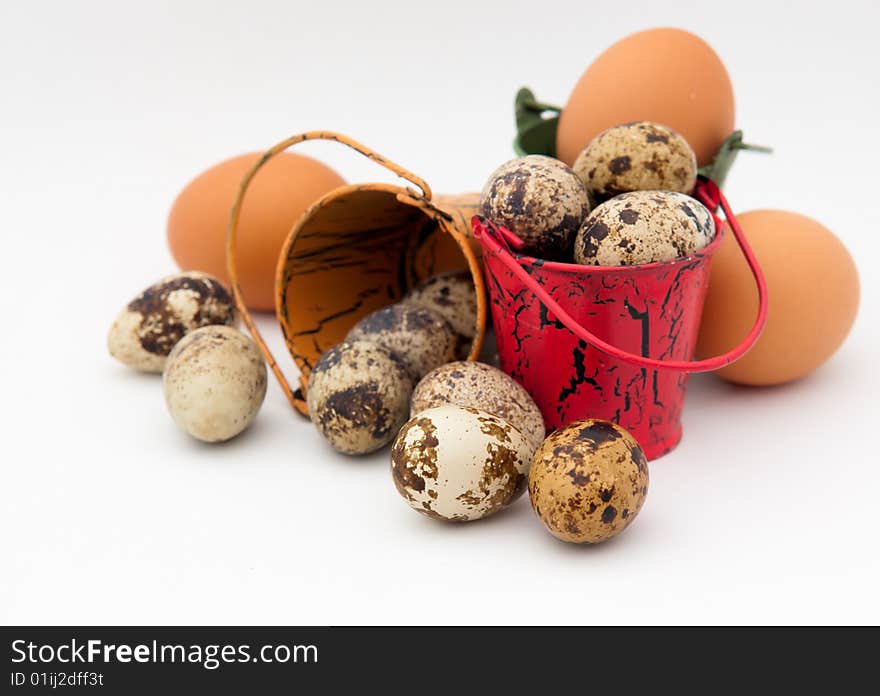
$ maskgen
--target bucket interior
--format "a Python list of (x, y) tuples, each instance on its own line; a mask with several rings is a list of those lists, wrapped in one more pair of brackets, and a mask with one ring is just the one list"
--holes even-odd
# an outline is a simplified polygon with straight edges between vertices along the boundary
[(408, 290), (434, 274), (469, 269), (468, 261), (457, 240), (443, 230), (437, 220), (422, 209), (397, 200), (400, 188), (383, 184), (341, 187), (327, 195), (307, 211), (291, 232), (279, 260), (276, 291), (277, 314), (288, 348), (304, 377), (323, 352), (342, 341), (351, 327), (366, 314), (400, 300)]

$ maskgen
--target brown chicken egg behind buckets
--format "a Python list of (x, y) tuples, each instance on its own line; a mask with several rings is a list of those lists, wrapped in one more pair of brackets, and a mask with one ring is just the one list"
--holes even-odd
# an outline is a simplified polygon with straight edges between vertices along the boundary
[[(477, 211), (479, 194), (434, 197), (426, 181), (347, 136), (327, 131), (315, 131), (295, 135), (275, 145), (258, 159), (243, 178), (230, 217), (226, 249), (228, 270), (234, 299), (244, 322), (293, 408), (303, 416), (309, 413), (306, 398), (309, 374), (323, 353), (340, 343), (357, 322), (370, 313), (402, 300), (408, 292), (434, 275), (452, 272), (469, 272), (476, 290), (476, 316), (467, 357), (474, 359), (479, 354), (485, 331), (486, 302), (478, 256), (480, 247), (471, 237), (470, 219)], [(288, 350), (300, 372), (299, 388), (292, 387), (257, 328), (247, 306), (247, 298), (240, 285), (236, 250), (241, 209), (253, 178), (266, 163), (295, 145), (316, 139), (343, 144), (401, 177), (408, 185), (369, 183), (339, 186), (315, 202), (294, 225), (282, 247), (276, 271), (276, 315)]]
[[(689, 248), (678, 258), (663, 257), (652, 261), (639, 258), (631, 265), (602, 266), (546, 261), (519, 252), (524, 243), (508, 230), (479, 215), (473, 218), (474, 235), (483, 247), (483, 260), (501, 369), (521, 384), (536, 402), (549, 429), (554, 430), (581, 419), (596, 418), (614, 422), (633, 435), (650, 461), (673, 449), (682, 436), (681, 417), (688, 373), (717, 370), (744, 355), (758, 339), (767, 317), (767, 292), (763, 274), (724, 196), (713, 182), (701, 177), (692, 199), (681, 194), (666, 194), (691, 201), (690, 208), (679, 213), (689, 221), (697, 205), (714, 219), (709, 221), (713, 234), (711, 241)], [(706, 294), (710, 260), (719, 248), (727, 227), (733, 234), (758, 287), (758, 314), (745, 338), (721, 355), (693, 361), (703, 302)], [(620, 219), (635, 229), (642, 211), (633, 204)], [(654, 207), (650, 192), (636, 192)], [(724, 214), (724, 222), (713, 213), (720, 206)], [(599, 215), (614, 199), (594, 211)]]
[(515, 98), (516, 137), (513, 149), (520, 155), (533, 154), (557, 157), (571, 166), (588, 143), (606, 129), (637, 121), (653, 121), (672, 128), (683, 136), (694, 150), (701, 172), (721, 186), (739, 150), (770, 151), (766, 148), (743, 143), (742, 131), (735, 130), (735, 109), (733, 88), (726, 67), (711, 46), (698, 36), (678, 28), (654, 28), (629, 35), (610, 46), (589, 65), (573, 89), (564, 108), (539, 101), (529, 88), (521, 88)]

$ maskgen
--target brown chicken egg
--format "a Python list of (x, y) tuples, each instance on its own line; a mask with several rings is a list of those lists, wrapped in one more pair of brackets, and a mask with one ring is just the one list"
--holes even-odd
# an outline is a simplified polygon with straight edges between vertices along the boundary
[[(239, 280), (247, 305), (256, 310), (275, 310), (274, 288), (277, 261), (283, 243), (294, 224), (308, 207), (326, 193), (345, 184), (344, 180), (330, 168), (314, 159), (293, 153), (281, 153), (268, 162), (255, 176), (246, 194), (241, 210), (236, 257)], [(180, 268), (207, 272), (229, 284), (226, 261), (226, 240), (230, 213), (243, 177), (260, 157), (262, 153), (250, 153), (221, 162), (202, 173), (186, 186), (174, 202), (167, 222), (167, 236), (172, 255)]]
[[(842, 243), (823, 225), (803, 215), (779, 210), (758, 210), (739, 214), (737, 218), (763, 270), (768, 286), (768, 318), (764, 329), (756, 344), (744, 357), (715, 373), (728, 381), (746, 385), (772, 385), (786, 383), (807, 375), (829, 359), (845, 340), (856, 317), (860, 294), (858, 273), (852, 257)], [(702, 317), (696, 351), (699, 358), (725, 353), (743, 340), (754, 322), (758, 305), (755, 283), (732, 234), (727, 234), (712, 261), (710, 280)]]
[(601, 132), (616, 125), (636, 121), (653, 121), (667, 125), (682, 135), (694, 151), (700, 165), (709, 164), (724, 140), (734, 128), (734, 94), (727, 70), (714, 50), (698, 36), (677, 28), (658, 28), (635, 33), (617, 42), (594, 60), (575, 86), (560, 116), (555, 150), (560, 159), (570, 165), (593, 138)]
[(534, 455), (530, 469), (528, 486), (531, 503), (537, 515), (552, 534), (563, 541), (578, 543), (597, 543), (605, 541), (622, 532), (633, 520), (642, 508), (648, 491), (649, 475), (645, 454), (634, 438), (623, 428), (608, 421), (588, 419), (573, 423), (551, 434)]

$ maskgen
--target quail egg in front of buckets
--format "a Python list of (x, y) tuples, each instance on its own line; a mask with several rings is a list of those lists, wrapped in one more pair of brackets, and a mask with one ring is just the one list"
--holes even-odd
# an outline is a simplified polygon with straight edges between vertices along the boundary
[(552, 535), (565, 542), (596, 544), (612, 538), (628, 527), (638, 514), (646, 499), (649, 481), (648, 465), (644, 452), (631, 434), (615, 423), (595, 418), (574, 422), (550, 435), (535, 454), (529, 474), (529, 496), (535, 512)]
[(307, 398), (310, 418), (321, 434), (335, 450), (345, 454), (366, 454), (379, 449), (390, 442), (408, 414), (408, 405), (413, 385), (405, 364), (395, 355), (373, 343), (365, 341), (346, 341), (324, 352), (309, 375)]
[(425, 410), (409, 420), (399, 432), (391, 450), (391, 465), (393, 480), (400, 494), (413, 509), (434, 519), (450, 521), (472, 521), (497, 513), (523, 493), (534, 446), (523, 434), (504, 420), (479, 409), (446, 405)]

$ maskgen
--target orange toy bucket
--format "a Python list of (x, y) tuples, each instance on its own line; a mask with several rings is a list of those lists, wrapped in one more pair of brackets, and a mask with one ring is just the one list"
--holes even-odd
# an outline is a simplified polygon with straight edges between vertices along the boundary
[(522, 244), (512, 233), (479, 216), (473, 219), (474, 234), (483, 246), (483, 255), (501, 368), (527, 388), (541, 410), (547, 426), (554, 429), (584, 418), (601, 418), (618, 423), (632, 433), (651, 460), (671, 450), (682, 436), (681, 419), (688, 373), (715, 370), (741, 357), (756, 341), (767, 317), (766, 283), (755, 258), (723, 195), (711, 181), (702, 179), (693, 195), (714, 212), (719, 204), (755, 278), (759, 295), (759, 312), (753, 328), (740, 345), (724, 355), (700, 361), (692, 361), (708, 281), (710, 259), (721, 243), (725, 226), (716, 218), (716, 238), (704, 249), (687, 257), (663, 263), (607, 267), (548, 262), (521, 255), (510, 249)]
[[(344, 135), (318, 130), (293, 136), (269, 149), (244, 177), (231, 213), (227, 241), (227, 263), (234, 299), (245, 323), (292, 406), (303, 415), (308, 415), (305, 398), (310, 370), (322, 353), (342, 341), (350, 328), (364, 315), (400, 300), (409, 289), (439, 272), (469, 270), (477, 291), (477, 323), (468, 358), (477, 359), (485, 332), (486, 304), (479, 258), (479, 246), (471, 236), (470, 220), (478, 206), (478, 194), (434, 197), (426, 181)], [(236, 246), (240, 208), (254, 175), (272, 158), (296, 144), (313, 140), (327, 140), (345, 145), (396, 174), (412, 186), (377, 183), (341, 186), (319, 199), (297, 221), (281, 249), (276, 274), (276, 314), (287, 348), (300, 371), (300, 387), (292, 388), (253, 321), (237, 279)]]

